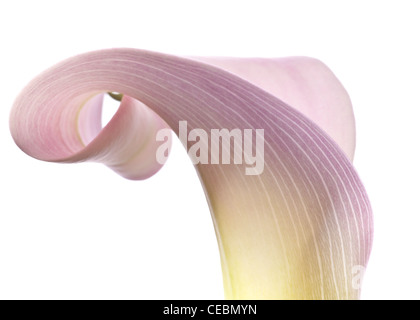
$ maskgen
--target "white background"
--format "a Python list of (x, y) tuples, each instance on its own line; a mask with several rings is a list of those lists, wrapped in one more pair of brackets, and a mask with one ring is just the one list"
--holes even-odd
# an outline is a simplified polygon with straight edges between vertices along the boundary
[(353, 102), (357, 125), (357, 144), (355, 165), (368, 191), (375, 214), (375, 239), (371, 260), (366, 273), (362, 299), (420, 299), (420, 184), (419, 120), (420, 112), (420, 11), (416, 1), (253, 1), (69, 1), (15, 1), (0, 2), (0, 102), (0, 147), (0, 299), (30, 298), (131, 299), (223, 299), (223, 293), (218, 250), (207, 204), (194, 169), (182, 148), (176, 143), (168, 163), (157, 175), (146, 181), (134, 182), (124, 180), (105, 167), (95, 164), (62, 165), (39, 162), (25, 155), (14, 144), (8, 131), (8, 115), (14, 99), (29, 80), (48, 67), (70, 56), (90, 50), (113, 47), (133, 47), (181, 55), (272, 56), (306, 55), (318, 58), (330, 67), (348, 90)]

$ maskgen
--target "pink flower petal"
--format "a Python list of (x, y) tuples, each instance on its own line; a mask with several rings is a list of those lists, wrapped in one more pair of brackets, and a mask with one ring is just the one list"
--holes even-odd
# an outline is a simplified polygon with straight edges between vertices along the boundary
[[(105, 163), (126, 178), (140, 179), (150, 176), (160, 168), (155, 156), (160, 142), (155, 141), (156, 132), (167, 125), (178, 133), (179, 121), (188, 121), (188, 129), (199, 128), (208, 133), (212, 129), (264, 129), (264, 171), (258, 175), (246, 175), (247, 163), (219, 165), (199, 163), (196, 167), (207, 196), (219, 245), (227, 298), (345, 299), (359, 298), (360, 287), (355, 280), (355, 271), (364, 270), (371, 250), (373, 229), (371, 208), (364, 188), (350, 160), (354, 146), (354, 126), (350, 103), (344, 90), (329, 70), (317, 61), (300, 58), (254, 64), (249, 75), (243, 64), (235, 65), (229, 60), (227, 65), (216, 63), (262, 87), (266, 90), (219, 68), (189, 59), (132, 49), (114, 49), (88, 53), (69, 59), (48, 70), (30, 83), (17, 99), (11, 114), (10, 126), (13, 137), (20, 148), (31, 156), (42, 160), (67, 162), (91, 160)], [(99, 98), (85, 104), (90, 99), (108, 91), (123, 93), (125, 97), (118, 112), (107, 126), (94, 138), (99, 129), (98, 114)], [(283, 98), (309, 116), (312, 120), (278, 98)], [(265, 75), (271, 68), (274, 73), (267, 82)]]
[(327, 66), (318, 60), (306, 57), (293, 57), (272, 59), (252, 58), (207, 58), (199, 57), (193, 59), (219, 67), (244, 79), (274, 95), (312, 120), (335, 140), (351, 160), (354, 156), (355, 144), (355, 125), (351, 101), (345, 89)]

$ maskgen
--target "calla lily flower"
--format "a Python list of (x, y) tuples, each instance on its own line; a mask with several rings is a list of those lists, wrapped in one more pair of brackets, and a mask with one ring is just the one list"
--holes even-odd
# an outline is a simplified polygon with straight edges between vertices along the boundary
[[(181, 121), (189, 129), (200, 128), (200, 135), (184, 142), (188, 151), (198, 139), (210, 138), (212, 129), (263, 130), (263, 150), (252, 149), (254, 158), (264, 157), (264, 168), (261, 172), (246, 174), (250, 164), (234, 160), (235, 151), (233, 142), (228, 148), (232, 162), (200, 161), (204, 154), (190, 152), (209, 204), (220, 252), (226, 299), (358, 299), (360, 295), (360, 277), (367, 264), (372, 245), (373, 227), (371, 208), (366, 192), (351, 162), (355, 146), (355, 128), (352, 107), (348, 94), (333, 73), (320, 60), (304, 57), (269, 59), (251, 59), (180, 57), (133, 49), (109, 49), (82, 54), (55, 65), (30, 82), (18, 97), (11, 112), (10, 127), (15, 143), (28, 155), (44, 161), (65, 162), (97, 161), (106, 165), (125, 178), (138, 180), (150, 177), (160, 169), (163, 163), (155, 157), (164, 143), (169, 149), (170, 137), (157, 139), (160, 131), (171, 128), (178, 135)], [(119, 109), (109, 123), (102, 129), (101, 114), (103, 95), (115, 91), (123, 96)], [(257, 141), (259, 136), (251, 135), (248, 139)]]

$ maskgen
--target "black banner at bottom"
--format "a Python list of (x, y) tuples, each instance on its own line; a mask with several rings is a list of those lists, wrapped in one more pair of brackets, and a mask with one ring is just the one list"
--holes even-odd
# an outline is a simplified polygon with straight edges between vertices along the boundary
[[(124, 305), (116, 304), (112, 301), (106, 300), (88, 301), (91, 305), (84, 304), (83, 309), (77, 306), (61, 306), (60, 309), (56, 308), (47, 307), (42, 304), (43, 300), (39, 304), (26, 308), (18, 308), (10, 309), (14, 315), (19, 316), (26, 314), (33, 316), (41, 316), (46, 319), (50, 316), (55, 319), (64, 315), (70, 318), (78, 318), (82, 315), (87, 318), (101, 318), (102, 316), (113, 319), (188, 319), (281, 319), (285, 317), (289, 317), (290, 313), (295, 316), (301, 316), (306, 314), (313, 315), (318, 315), (317, 310), (323, 310), (319, 315), (324, 315), (327, 307), (327, 314), (331, 312), (331, 307), (340, 306), (345, 313), (346, 317), (356, 316), (356, 311), (359, 315), (361, 310), (353, 305), (347, 305), (352, 301), (297, 301), (253, 300), (136, 300), (124, 301)], [(65, 300), (53, 301), (56, 302), (68, 302)], [(347, 306), (341, 305), (343, 302)]]
[(298, 314), (303, 314), (308, 310), (316, 311), (316, 305), (320, 306), (327, 302), (309, 301), (277, 301), (255, 300), (229, 301), (231, 300), (207, 301), (184, 300), (186, 301), (154, 301), (140, 302), (145, 304), (143, 309), (154, 319), (213, 319), (218, 318), (233, 319), (255, 319), (260, 318), (271, 319), (285, 317), (285, 312), (292, 310)]

